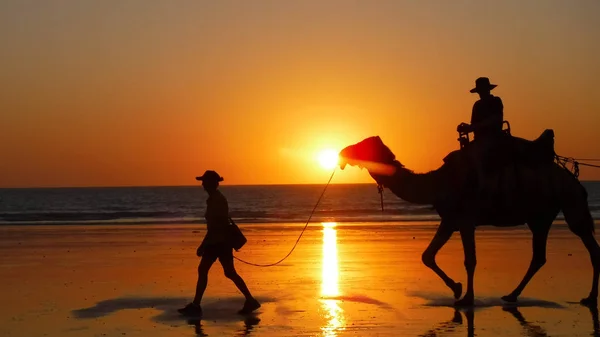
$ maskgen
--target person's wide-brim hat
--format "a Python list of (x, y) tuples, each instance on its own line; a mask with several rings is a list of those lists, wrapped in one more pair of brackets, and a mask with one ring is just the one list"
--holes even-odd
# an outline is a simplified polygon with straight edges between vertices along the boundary
[(219, 182), (225, 180), (216, 172), (211, 170), (207, 170), (202, 176), (196, 177), (196, 180), (201, 181), (208, 181)]
[(495, 84), (491, 84), (489, 78), (485, 77), (481, 77), (477, 79), (475, 84), (475, 88), (471, 89), (469, 92), (474, 93), (482, 91), (488, 91), (493, 89), (498, 86)]

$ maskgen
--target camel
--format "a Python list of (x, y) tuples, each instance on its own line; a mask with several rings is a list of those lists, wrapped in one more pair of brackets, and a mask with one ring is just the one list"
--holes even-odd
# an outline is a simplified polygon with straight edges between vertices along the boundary
[[(368, 138), (356, 144), (346, 147), (339, 153), (341, 170), (347, 165), (365, 168), (380, 187), (388, 189), (399, 198), (411, 203), (433, 206), (441, 219), (438, 229), (422, 256), (423, 264), (433, 270), (453, 292), (456, 306), (472, 306), (475, 298), (473, 282), (476, 264), (475, 229), (479, 226), (511, 227), (527, 224), (532, 233), (533, 255), (528, 270), (519, 285), (509, 294), (501, 298), (507, 302), (516, 302), (528, 283), (546, 261), (546, 245), (549, 229), (561, 209), (570, 230), (581, 239), (589, 253), (593, 269), (592, 286), (588, 296), (579, 302), (584, 305), (597, 306), (598, 282), (600, 270), (600, 248), (594, 236), (594, 224), (587, 202), (587, 192), (574, 174), (554, 161), (554, 135), (552, 130), (547, 130), (535, 141), (524, 140), (505, 147), (509, 149), (508, 154), (496, 161), (496, 168), (488, 173), (497, 182), (495, 197), (482, 198), (469, 163), (469, 146), (450, 153), (439, 168), (427, 173), (416, 173), (404, 167), (378, 136)], [(435, 255), (448, 241), (456, 230), (460, 233), (464, 254), (464, 262), (467, 274), (467, 291), (461, 300), (462, 284), (454, 281), (436, 264)], [(542, 148), (552, 154), (550, 159), (540, 155)], [(514, 140), (518, 137), (507, 136)]]

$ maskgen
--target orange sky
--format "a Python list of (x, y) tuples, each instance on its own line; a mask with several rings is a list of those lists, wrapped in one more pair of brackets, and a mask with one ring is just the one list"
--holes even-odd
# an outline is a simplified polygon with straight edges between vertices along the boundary
[[(372, 135), (380, 135), (405, 165), (419, 172), (437, 168), (446, 154), (458, 147), (456, 125), (468, 120), (476, 96), (468, 92), (477, 76), (488, 76), (500, 86), (493, 92), (503, 98), (506, 118), (511, 122), (514, 135), (535, 139), (546, 127), (555, 129), (557, 153), (568, 156), (600, 158), (600, 96), (596, 91), (600, 77), (600, 2), (596, 0), (564, 1), (383, 1), (149, 1), (1, 1), (0, 5), (0, 31), (2, 75), (0, 79), (0, 187), (56, 186), (193, 185), (195, 176), (207, 169), (219, 170), (229, 184), (325, 183), (330, 173), (319, 166), (313, 152), (330, 147), (338, 149)], [(338, 174), (333, 182), (371, 182), (368, 173), (354, 169)], [(582, 168), (582, 179), (600, 179), (600, 170)]]

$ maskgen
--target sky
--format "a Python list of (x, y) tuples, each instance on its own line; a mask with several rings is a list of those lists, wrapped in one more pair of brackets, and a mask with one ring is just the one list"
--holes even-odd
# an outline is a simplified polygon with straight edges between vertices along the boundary
[[(109, 186), (194, 185), (194, 177), (209, 169), (217, 170), (228, 184), (272, 184), (325, 183), (332, 172), (319, 166), (316, 153), (325, 149), (336, 150), (378, 134), (403, 164), (419, 173), (439, 168), (445, 155), (458, 148), (456, 125), (470, 119), (471, 109), (478, 96), (468, 93), (478, 76), (488, 76), (498, 87), (492, 92), (502, 98), (513, 135), (534, 140), (545, 128), (555, 129), (557, 154), (582, 158), (600, 158), (600, 96), (597, 91), (600, 75), (600, 0), (492, 1), (312, 0), (296, 1), (256, 1), (58, 0), (5, 0), (0, 3), (0, 126), (0, 187)], [(336, 173), (333, 183), (372, 182), (367, 172), (354, 168)], [(581, 180), (600, 179), (599, 169), (582, 168)]]

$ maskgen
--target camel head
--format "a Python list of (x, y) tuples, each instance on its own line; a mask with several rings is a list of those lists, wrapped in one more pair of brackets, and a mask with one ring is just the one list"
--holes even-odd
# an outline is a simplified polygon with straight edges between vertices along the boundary
[(342, 170), (344, 169), (346, 165), (357, 166), (363, 168), (367, 168), (370, 173), (375, 174), (383, 174), (387, 175), (392, 174), (395, 170), (392, 165), (395, 159), (395, 155), (391, 151), (382, 141), (379, 136), (375, 136), (367, 138), (360, 142), (345, 148), (340, 152), (339, 156), (340, 160), (339, 164)]

